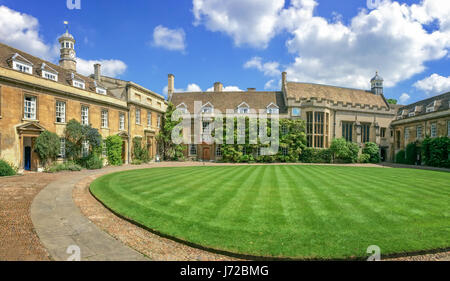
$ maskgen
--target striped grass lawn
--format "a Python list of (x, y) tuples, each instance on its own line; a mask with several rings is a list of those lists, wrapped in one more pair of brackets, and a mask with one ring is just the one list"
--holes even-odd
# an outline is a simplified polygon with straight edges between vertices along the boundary
[(168, 235), (207, 247), (247, 255), (271, 257), (285, 257), (303, 259), (365, 258), (368, 245), (380, 246), (382, 255), (416, 252), (426, 250), (444, 249), (450, 247), (450, 173), (408, 169), (403, 169), (296, 165), (292, 166), (231, 166), (160, 168), (122, 172), (98, 178), (91, 186), (92, 193), (111, 209), (147, 227)]

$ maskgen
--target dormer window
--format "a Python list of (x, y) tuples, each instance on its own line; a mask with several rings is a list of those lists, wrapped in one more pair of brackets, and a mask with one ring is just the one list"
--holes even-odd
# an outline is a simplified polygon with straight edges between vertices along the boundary
[(41, 66), (41, 74), (43, 78), (55, 81), (59, 80), (58, 79), (58, 72), (44, 63)]
[(79, 80), (73, 80), (73, 86), (78, 88), (85, 89), (85, 83), (83, 81)]
[(207, 103), (202, 107), (201, 112), (205, 114), (212, 114), (213, 112), (213, 108), (212, 104), (208, 102), (209, 103)]
[(436, 106), (434, 105), (436, 105), (436, 101), (432, 102), (431, 104), (427, 105), (426, 109), (426, 113), (430, 113), (435, 111)]
[(414, 117), (415, 116), (415, 112), (410, 112), (408, 115), (408, 117)]
[(105, 89), (101, 87), (96, 87), (96, 93), (99, 94), (106, 95), (107, 93), (106, 89)]
[(22, 56), (17, 53), (11, 57), (11, 58), (12, 68), (18, 71), (30, 74), (32, 74), (33, 64)]
[(250, 108), (248, 104), (244, 102), (240, 104), (237, 109), (237, 113), (240, 114), (248, 114), (250, 112)]
[(279, 107), (273, 103), (272, 103), (268, 105), (267, 108), (267, 114), (279, 114)]

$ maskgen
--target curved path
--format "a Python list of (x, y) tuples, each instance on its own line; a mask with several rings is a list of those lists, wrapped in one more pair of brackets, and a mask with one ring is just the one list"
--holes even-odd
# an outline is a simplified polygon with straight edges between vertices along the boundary
[(74, 185), (86, 177), (96, 175), (105, 174), (118, 171), (144, 168), (147, 166), (142, 166), (134, 167), (126, 166), (122, 167), (109, 168), (95, 171), (84, 171), (66, 175), (51, 183), (36, 196), (31, 207), (31, 217), (37, 233), (42, 243), (47, 249), (52, 258), (55, 260), (65, 261), (72, 256), (73, 252), (67, 250), (71, 246), (75, 246), (79, 247), (81, 260), (103, 261), (116, 260), (120, 261), (124, 260), (129, 261), (144, 261), (148, 259), (136, 251), (128, 247), (101, 230), (84, 216), (74, 202), (72, 196), (72, 192)]

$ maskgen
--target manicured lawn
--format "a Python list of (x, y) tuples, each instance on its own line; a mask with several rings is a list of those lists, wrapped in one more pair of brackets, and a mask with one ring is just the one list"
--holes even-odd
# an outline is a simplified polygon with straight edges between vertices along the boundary
[(369, 245), (379, 245), (382, 254), (402, 253), (445, 248), (450, 247), (450, 173), (405, 169), (317, 166), (297, 166), (245, 166), (158, 168), (123, 172), (105, 176), (96, 180), (91, 186), (92, 193), (113, 210), (150, 228), (175, 237), (208, 247), (239, 253), (259, 256), (326, 259), (356, 257), (367, 257), (366, 250)]

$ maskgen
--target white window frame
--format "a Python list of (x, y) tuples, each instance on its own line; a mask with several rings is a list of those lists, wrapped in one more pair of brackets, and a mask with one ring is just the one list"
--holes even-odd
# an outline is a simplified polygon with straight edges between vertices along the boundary
[(404, 130), (405, 146), (407, 145), (410, 137), (410, 133), (409, 128), (405, 128)]
[(197, 156), (198, 152), (197, 149), (197, 145), (193, 144), (190, 144), (189, 147), (189, 155), (192, 156)]
[(206, 104), (202, 106), (201, 113), (206, 114), (212, 114), (214, 112), (214, 108), (212, 104), (209, 102), (207, 103)]
[(237, 113), (240, 114), (249, 114), (250, 112), (250, 106), (246, 103), (244, 102), (240, 104), (237, 108)]
[(140, 108), (136, 108), (135, 117), (137, 118), (135, 118), (136, 120), (135, 121), (137, 125), (140, 125), (141, 123), (141, 110)]
[(125, 131), (125, 114), (123, 113), (119, 113), (119, 130), (123, 131), (124, 129)]
[(46, 79), (54, 81), (58, 81), (58, 75), (48, 71), (44, 70), (42, 70), (42, 77)]
[(147, 127), (150, 127), (148, 128), (152, 127), (152, 113), (151, 111), (147, 111)]
[(203, 121), (202, 124), (202, 133), (205, 134), (210, 134), (211, 132), (211, 122), (207, 121)]
[(288, 148), (286, 147), (280, 147), (281, 151), (281, 154), (284, 156), (288, 156), (289, 152)]
[[(65, 123), (66, 121), (66, 102), (60, 101), (56, 101), (56, 123)], [(59, 121), (57, 120), (60, 119)]]
[(84, 125), (89, 125), (89, 107), (85, 106), (82, 106), (81, 109), (81, 124)]
[(430, 136), (433, 138), (437, 137), (437, 123), (432, 123), (430, 127)]
[(73, 86), (81, 89), (85, 89), (85, 82), (82, 81), (77, 79), (74, 79), (73, 82)]
[(157, 122), (157, 128), (160, 129), (161, 127), (161, 115), (158, 115)]
[(96, 93), (99, 94), (103, 95), (107, 95), (107, 90), (101, 87), (96, 87)]
[(82, 143), (82, 149), (81, 154), (82, 152), (82, 157), (86, 157), (89, 156), (89, 141), (87, 140), (83, 140)]
[(216, 145), (216, 149), (215, 153), (216, 157), (222, 157), (223, 155), (222, 149), (222, 145)]
[(423, 127), (424, 126), (421, 125), (417, 126), (416, 131), (416, 138), (419, 140), (423, 138)]
[(66, 142), (65, 138), (60, 138), (60, 151), (59, 158), (65, 159), (66, 157)]
[(269, 114), (279, 114), (279, 107), (273, 103), (272, 103), (268, 105), (266, 109), (266, 113)]
[(108, 110), (104, 109), (102, 109), (101, 112), (101, 124), (102, 128), (109, 128), (109, 114)]
[[(24, 98), (24, 119), (32, 120), (36, 120), (37, 118), (37, 98), (38, 97), (25, 95)], [(27, 99), (31, 99), (32, 100), (27, 100)]]
[(107, 158), (107, 148), (106, 141), (104, 138), (102, 141), (102, 156), (103, 158)]
[(16, 61), (13, 61), (13, 69), (14, 69), (21, 72), (25, 73), (32, 74), (33, 65), (25, 63)]
[(408, 115), (408, 117), (414, 117), (415, 116), (415, 112), (410, 112)]

